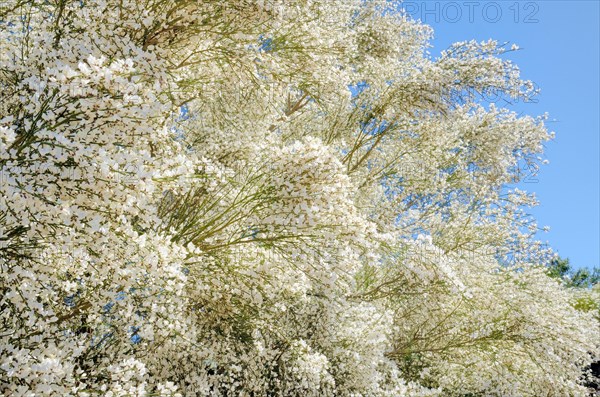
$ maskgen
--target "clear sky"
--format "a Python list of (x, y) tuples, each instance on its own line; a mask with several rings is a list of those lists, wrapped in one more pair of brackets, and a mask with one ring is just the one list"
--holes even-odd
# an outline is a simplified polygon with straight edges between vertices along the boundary
[(508, 54), (509, 58), (521, 68), (522, 76), (532, 81), (542, 89), (536, 103), (518, 103), (511, 109), (531, 115), (549, 114), (548, 128), (556, 132), (556, 139), (546, 145), (546, 157), (551, 163), (542, 167), (537, 177), (529, 178), (529, 183), (522, 183), (517, 187), (535, 193), (542, 205), (531, 211), (538, 220), (539, 226), (550, 226), (550, 232), (540, 234), (540, 239), (547, 241), (563, 257), (568, 257), (574, 267), (586, 267), (600, 266), (600, 216), (599, 212), (600, 170), (600, 108), (599, 59), (600, 37), (600, 0), (577, 1), (555, 0), (531, 1), (421, 1), (404, 1), (403, 7), (409, 14), (433, 27), (435, 36), (431, 53), (434, 57), (453, 42), (474, 39), (480, 41), (490, 39), (518, 44), (522, 50)]

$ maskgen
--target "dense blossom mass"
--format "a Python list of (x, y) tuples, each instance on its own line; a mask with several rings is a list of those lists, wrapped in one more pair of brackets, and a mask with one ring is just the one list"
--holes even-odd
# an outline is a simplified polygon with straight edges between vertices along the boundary
[(536, 198), (512, 187), (540, 163), (544, 142), (551, 138), (543, 119), (515, 114), (506, 103), (529, 100), (536, 92), (504, 54), (517, 48), (492, 42), (459, 42), (435, 58), (427, 52), (432, 29), (405, 16), (393, 2), (285, 0), (210, 1), (206, 0), (3, 0), (0, 11), (0, 393), (11, 396), (587, 396), (592, 381), (588, 365), (600, 357), (599, 290), (573, 289), (549, 277), (546, 266), (554, 254), (533, 238), (538, 228), (526, 211)]

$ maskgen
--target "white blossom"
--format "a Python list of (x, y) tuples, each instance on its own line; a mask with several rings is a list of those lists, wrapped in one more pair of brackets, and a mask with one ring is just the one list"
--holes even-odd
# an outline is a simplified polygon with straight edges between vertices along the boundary
[(540, 162), (544, 142), (552, 138), (541, 117), (522, 116), (488, 102), (505, 103), (501, 98), (528, 99), (537, 93), (531, 82), (521, 80), (517, 66), (498, 57), (507, 50), (495, 41), (457, 43), (435, 59), (427, 54), (432, 29), (395, 11), (391, 4), (358, 0), (209, 2), (123, 1), (46, 2), (6, 0), (0, 9), (0, 305), (0, 393), (5, 395), (92, 396), (413, 396), (585, 396), (585, 366), (599, 358), (598, 290), (572, 291), (545, 274), (553, 253), (533, 238), (538, 227), (525, 208), (536, 203), (534, 195), (504, 188), (523, 177)]

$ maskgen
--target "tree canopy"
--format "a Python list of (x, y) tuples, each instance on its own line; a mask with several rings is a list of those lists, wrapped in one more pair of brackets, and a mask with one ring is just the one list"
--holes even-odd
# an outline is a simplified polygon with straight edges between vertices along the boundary
[(528, 168), (542, 161), (544, 143), (552, 137), (541, 118), (511, 112), (509, 102), (529, 100), (537, 92), (508, 58), (517, 47), (494, 42), (458, 42), (435, 58), (427, 52), (432, 29), (398, 11), (396, 3), (355, 0), (254, 0), (232, 1), (186, 0), (3, 0), (0, 11), (0, 392), (12, 396), (551, 396), (586, 396), (593, 379), (588, 366), (600, 357), (599, 289), (570, 287), (551, 275), (553, 252), (534, 237), (538, 227), (526, 209), (537, 202), (532, 194), (506, 187), (526, 176)]

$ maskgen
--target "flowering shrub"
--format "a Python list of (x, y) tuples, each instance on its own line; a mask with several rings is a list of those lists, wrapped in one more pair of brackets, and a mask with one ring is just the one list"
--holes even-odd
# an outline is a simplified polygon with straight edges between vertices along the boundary
[(502, 98), (525, 101), (536, 93), (503, 54), (510, 50), (492, 41), (458, 43), (434, 59), (425, 53), (432, 30), (383, 4), (354, 0), (315, 2), (310, 0), (221, 2), (183, 0), (66, 1), (6, 0), (0, 6), (0, 229), (0, 393), (13, 396), (536, 396), (584, 396), (592, 379), (585, 369), (600, 355), (595, 293), (569, 289), (545, 272), (553, 254), (533, 238), (537, 226), (524, 210), (536, 200), (525, 192), (503, 188), (539, 161), (544, 141), (551, 138), (540, 118), (521, 116), (480, 99), (492, 91)]

